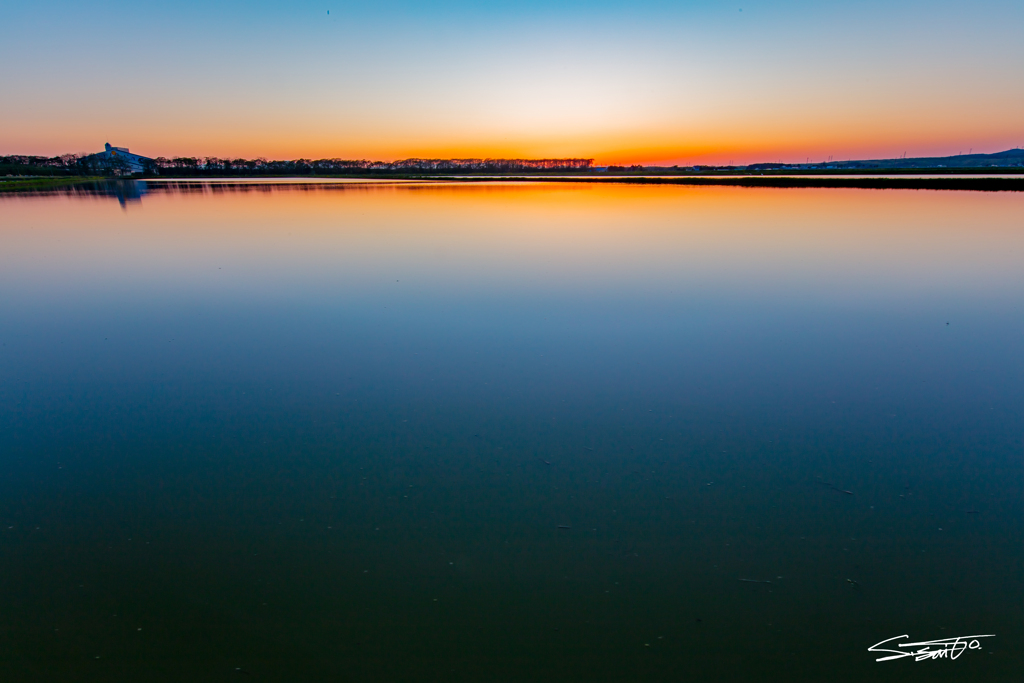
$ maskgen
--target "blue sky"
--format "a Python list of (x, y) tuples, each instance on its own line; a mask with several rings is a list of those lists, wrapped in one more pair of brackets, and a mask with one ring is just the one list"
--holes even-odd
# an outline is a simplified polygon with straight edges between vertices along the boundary
[(53, 153), (96, 149), (108, 140), (153, 155), (386, 158), (414, 156), (590, 156), (615, 162), (788, 159), (957, 153), (972, 148), (991, 151), (1024, 144), (1024, 2), (879, 2), (690, 2), (442, 2), (291, 2), (180, 2), (155, 5), (123, 2), (15, 4), (3, 8), (0, 35), (4, 98), (0, 105), (0, 153)]

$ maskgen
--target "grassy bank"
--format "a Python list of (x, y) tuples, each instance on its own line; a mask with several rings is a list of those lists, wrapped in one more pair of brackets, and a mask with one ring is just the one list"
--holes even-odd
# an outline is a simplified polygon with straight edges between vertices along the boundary
[(48, 190), (104, 180), (104, 178), (96, 177), (65, 177), (43, 178), (16, 178), (0, 178), (0, 192), (27, 192)]

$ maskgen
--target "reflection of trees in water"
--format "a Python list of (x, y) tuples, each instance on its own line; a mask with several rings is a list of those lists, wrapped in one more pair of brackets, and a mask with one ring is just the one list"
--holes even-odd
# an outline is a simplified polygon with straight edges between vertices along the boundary
[(107, 197), (117, 200), (124, 208), (130, 203), (140, 202), (143, 196), (150, 193), (150, 189), (146, 181), (134, 180), (116, 180), (112, 179), (78, 183), (53, 188), (16, 192), (21, 196), (27, 196)]
[[(10, 195), (27, 196), (103, 197), (115, 199), (124, 207), (141, 201), (144, 196), (157, 194), (208, 195), (239, 193), (249, 193), (268, 194), (278, 192), (328, 192), (368, 190), (381, 183), (372, 181), (322, 181), (318, 182), (292, 181), (255, 181), (223, 182), (204, 180), (184, 180), (178, 181), (118, 179), (110, 179), (75, 183), (49, 188), (34, 189), (9, 193)], [(384, 181), (391, 185), (395, 181)]]
[[(124, 207), (152, 194), (212, 195), (234, 193), (268, 194), (278, 192), (369, 192), (384, 185), (394, 187), (401, 185), (408, 190), (438, 188), (443, 186), (429, 180), (389, 178), (385, 176), (379, 178), (306, 180), (272, 179), (259, 180), (243, 179), (222, 181), (209, 179), (151, 180), (115, 179), (82, 182), (50, 188), (42, 188), (9, 192), (20, 196), (33, 195), (97, 196), (114, 198)], [(543, 176), (532, 178), (510, 177), (496, 178), (506, 182), (539, 180), (548, 183), (574, 183), (709, 186), (725, 186), (755, 188), (842, 188), (1006, 192), (1024, 192), (1024, 177), (914, 177), (744, 176), (702, 176), (656, 177), (646, 176), (603, 178), (580, 176)]]

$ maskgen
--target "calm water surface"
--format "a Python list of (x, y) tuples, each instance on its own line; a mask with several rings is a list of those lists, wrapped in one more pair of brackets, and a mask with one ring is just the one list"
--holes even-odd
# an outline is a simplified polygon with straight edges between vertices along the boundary
[[(83, 194), (0, 198), (0, 679), (12, 681), (1018, 681), (1024, 668), (1024, 197), (1014, 194), (566, 185), (151, 185), (107, 195)], [(956, 660), (875, 662), (867, 647), (903, 633), (913, 641), (996, 633)]]

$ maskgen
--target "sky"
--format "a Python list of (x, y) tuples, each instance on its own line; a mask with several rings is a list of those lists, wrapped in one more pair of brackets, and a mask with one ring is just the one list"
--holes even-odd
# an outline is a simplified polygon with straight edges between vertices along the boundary
[(1024, 148), (1024, 3), (1019, 0), (814, 2), (810, 1), (540, 1), (396, 0), (373, 3), (327, 0), (138, 3), (117, 1), (28, 3), (0, 0), (0, 154), (52, 154), (100, 151), (105, 141), (147, 156), (197, 156), (390, 160), (414, 157), (594, 158), (597, 163), (692, 164), (927, 156)]

